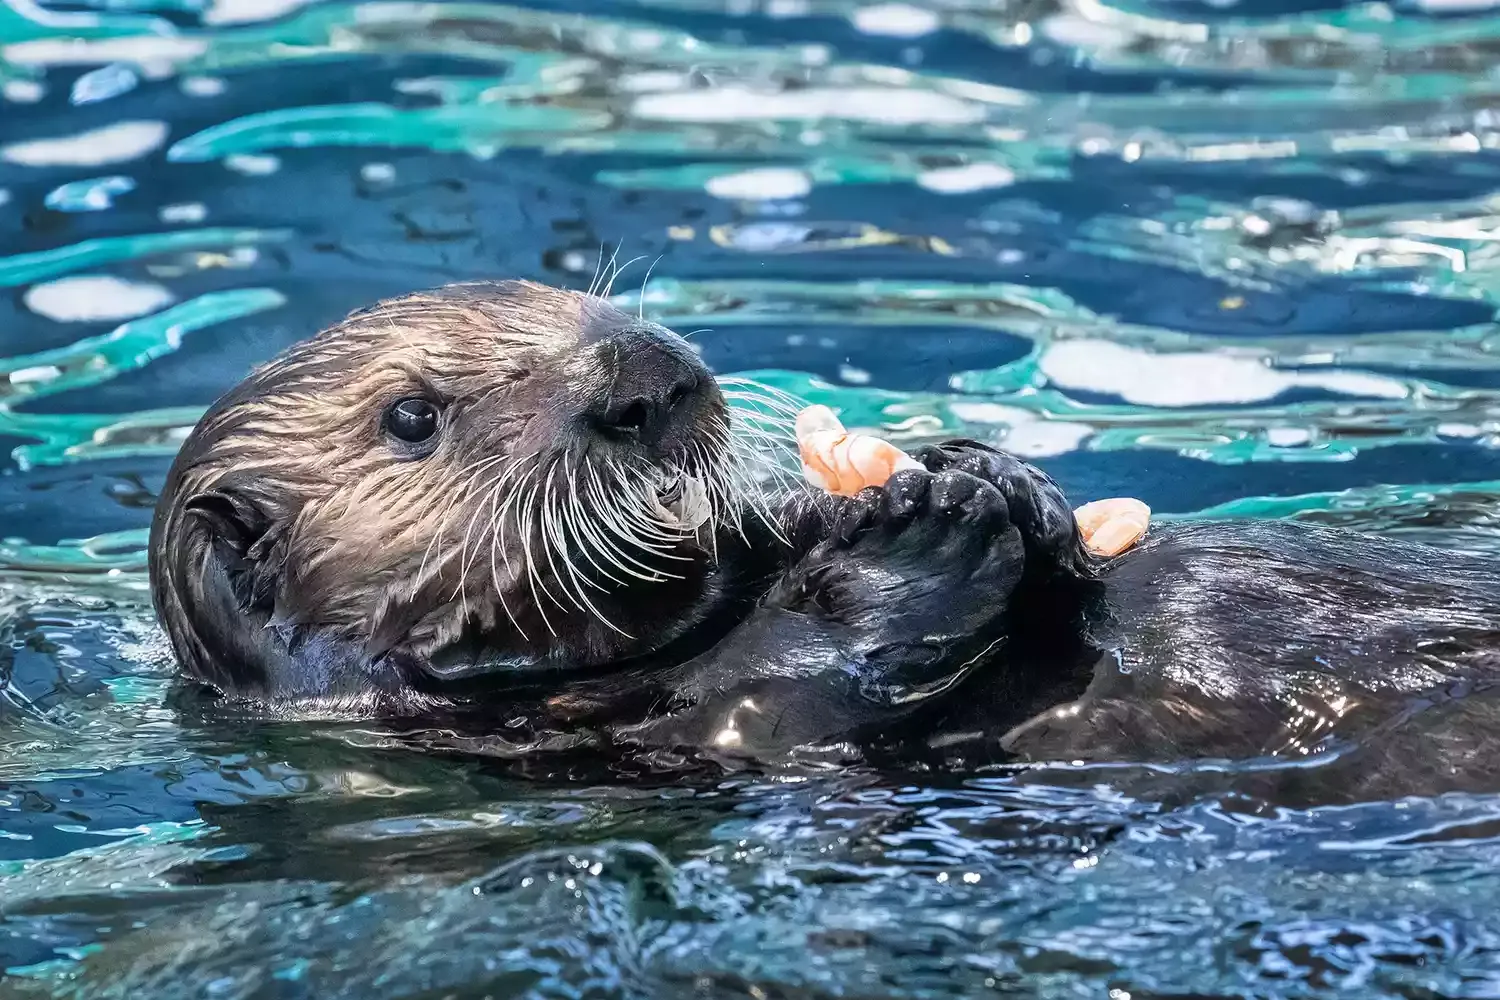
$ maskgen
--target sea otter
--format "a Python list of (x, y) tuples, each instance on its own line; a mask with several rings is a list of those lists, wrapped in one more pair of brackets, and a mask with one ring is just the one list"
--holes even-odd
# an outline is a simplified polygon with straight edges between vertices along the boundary
[(1083, 548), (1067, 497), (1040, 469), (976, 441), (956, 440), (912, 451), (920, 466), (849, 499), (826, 495), (777, 470), (778, 444), (796, 408), (762, 387), (712, 376), (682, 337), (589, 295), (517, 281), (457, 285), (377, 303), (285, 352), (216, 402), (184, 442), (160, 495), (149, 544), (153, 600), (185, 673), (223, 695), (277, 712), (442, 719), (466, 726), (517, 725), (619, 745), (673, 747), (764, 761), (812, 745), (853, 748), (972, 745), (1014, 760), (1137, 760), (1319, 754), (1376, 730), (1408, 769), (1487, 775), (1500, 712), (1464, 720), (1441, 705), (1500, 678), (1500, 584), (1487, 564), (1464, 554), (1291, 523), (1205, 523), (1162, 527), (1124, 557), (1099, 562)]

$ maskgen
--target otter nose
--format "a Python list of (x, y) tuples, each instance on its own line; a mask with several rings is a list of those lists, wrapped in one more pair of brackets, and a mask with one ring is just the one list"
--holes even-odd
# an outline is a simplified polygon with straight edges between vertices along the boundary
[(595, 422), (600, 428), (616, 433), (636, 435), (652, 430), (660, 423), (671, 419), (672, 412), (679, 407), (698, 386), (697, 376), (690, 373), (676, 379), (662, 391), (625, 398), (611, 398), (595, 413)]
[(692, 403), (701, 393), (706, 371), (691, 351), (668, 342), (648, 331), (630, 330), (612, 336), (597, 345), (606, 377), (603, 385), (590, 401), (588, 415), (594, 427), (608, 436), (655, 443), (692, 408)]

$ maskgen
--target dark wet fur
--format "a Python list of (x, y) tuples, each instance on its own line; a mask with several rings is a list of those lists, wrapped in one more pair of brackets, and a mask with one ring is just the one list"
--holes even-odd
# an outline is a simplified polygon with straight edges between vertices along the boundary
[[(776, 767), (799, 755), (896, 767), (1040, 767), (1038, 780), (1140, 782), (1188, 794), (1217, 784), (1298, 803), (1500, 786), (1500, 708), (1492, 680), (1500, 676), (1500, 583), (1483, 559), (1407, 543), (1291, 523), (1231, 522), (1158, 526), (1140, 547), (1105, 563), (1083, 551), (1068, 498), (1039, 470), (972, 440), (917, 451), (924, 467), (847, 500), (802, 491), (781, 500), (779, 535), (747, 518), (745, 534), (720, 532), (716, 562), (700, 551), (686, 580), (618, 589), (608, 600), (638, 636), (629, 642), (565, 627), (543, 646), (518, 640), (493, 616), (419, 645), (403, 629), (444, 612), (443, 593), (382, 575), (377, 642), (354, 619), (326, 625), (293, 575), (305, 562), (283, 487), (230, 468), (204, 489), (187, 488), (221, 443), (211, 435), (188, 441), (160, 507), (152, 567), (159, 607), (189, 675), (264, 711), (294, 716), (302, 702), (322, 700), (417, 727), (439, 726), (524, 753), (582, 748)], [(579, 350), (626, 337), (651, 345), (659, 334), (593, 305)], [(508, 298), (484, 323), (527, 319), (527, 285), (465, 294)], [(661, 393), (648, 369), (631, 375), (616, 359), (608, 392)], [(337, 562), (324, 566), (325, 599), (368, 597)], [(218, 407), (220, 433), (244, 430), (231, 419), (235, 402), (265, 392), (271, 370)], [(513, 392), (548, 406), (561, 389), (529, 386), (526, 366), (516, 363)], [(371, 512), (370, 547), (378, 552), (380, 511)], [(254, 455), (258, 442), (241, 437), (232, 456)], [(317, 481), (305, 472), (296, 488), (316, 493)], [(302, 373), (346, 361), (313, 359)]]
[[(744, 692), (772, 692), (755, 744), (780, 751), (834, 719), (858, 723), (853, 738), (864, 758), (900, 768), (918, 762), (949, 769), (1049, 764), (1034, 780), (1108, 782), (1175, 797), (1228, 788), (1289, 804), (1493, 789), (1500, 779), (1500, 581), (1483, 558), (1346, 531), (1285, 522), (1223, 522), (1161, 525), (1141, 545), (1116, 560), (1096, 564), (1081, 551), (1066, 498), (1038, 471), (970, 441), (918, 452), (928, 467), (975, 471), (1013, 498), (1009, 513), (985, 526), (991, 538), (1008, 521), (1026, 541), (1021, 547), (991, 544), (986, 563), (955, 568), (927, 534), (871, 531), (881, 545), (814, 556), (792, 572), (793, 590), (813, 584), (803, 610), (831, 588), (847, 601), (834, 609), (841, 636), (881, 655), (833, 653), (825, 617), (811, 627), (793, 613), (756, 635), (744, 660), (779, 663), (769, 679), (736, 677), (733, 650), (719, 648), (724, 664), (689, 684), (696, 724), (654, 722), (652, 727), (704, 740)], [(924, 659), (921, 643), (891, 644), (889, 630), (923, 582), (931, 588), (916, 610), (940, 614), (957, 629), (941, 652)], [(871, 591), (851, 603), (845, 580), (862, 578), (865, 559), (901, 568), (900, 593)], [(978, 649), (986, 651), (956, 687), (898, 704), (889, 693), (941, 688)], [(1018, 570), (1022, 579), (1003, 604), (965, 606), (975, 592), (999, 595)], [(823, 659), (860, 663), (852, 676), (819, 666)], [(982, 551), (983, 543), (965, 540), (955, 548)], [(962, 517), (947, 530), (966, 533)]]

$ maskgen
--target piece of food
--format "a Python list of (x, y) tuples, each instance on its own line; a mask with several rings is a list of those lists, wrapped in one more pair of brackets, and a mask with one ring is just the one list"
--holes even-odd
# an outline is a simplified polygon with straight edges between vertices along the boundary
[(1129, 549), (1146, 533), (1150, 518), (1150, 508), (1139, 500), (1132, 498), (1111, 498), (1090, 502), (1075, 509), (1074, 514), (1085, 544), (1095, 555), (1113, 557)]
[(815, 405), (800, 411), (796, 421), (796, 432), (804, 474), (812, 484), (836, 495), (853, 496), (866, 487), (883, 485), (897, 470), (923, 468), (920, 464), (893, 445), (872, 436), (848, 433), (832, 410), (825, 406)]
[[(848, 432), (830, 408), (816, 404), (801, 411), (796, 419), (796, 434), (804, 474), (810, 483), (835, 495), (852, 496), (868, 486), (883, 486), (892, 474), (903, 469), (921, 469), (922, 465), (893, 445), (873, 436)], [(1150, 508), (1134, 498), (1113, 498), (1087, 503), (1074, 511), (1085, 545), (1096, 555), (1111, 557), (1126, 551), (1144, 535), (1149, 525)]]

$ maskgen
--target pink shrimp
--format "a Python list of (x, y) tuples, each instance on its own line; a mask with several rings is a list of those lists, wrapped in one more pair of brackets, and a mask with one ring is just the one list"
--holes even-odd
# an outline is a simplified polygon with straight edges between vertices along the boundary
[(796, 432), (804, 474), (812, 484), (836, 495), (853, 496), (866, 487), (883, 485), (894, 473), (903, 469), (922, 469), (921, 465), (893, 445), (873, 436), (848, 433), (830, 408), (823, 406), (811, 406), (801, 412), (796, 419)]
[(1140, 500), (1132, 498), (1111, 498), (1090, 502), (1075, 509), (1074, 514), (1085, 544), (1094, 555), (1113, 557), (1129, 549), (1146, 533), (1150, 518), (1150, 508)]

